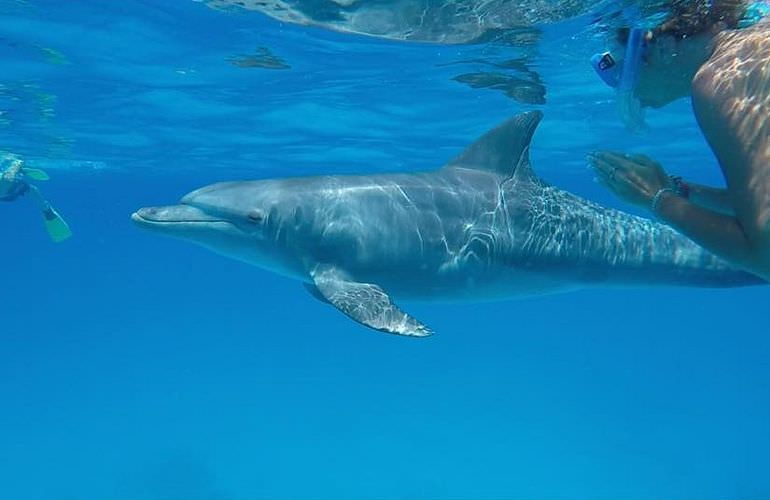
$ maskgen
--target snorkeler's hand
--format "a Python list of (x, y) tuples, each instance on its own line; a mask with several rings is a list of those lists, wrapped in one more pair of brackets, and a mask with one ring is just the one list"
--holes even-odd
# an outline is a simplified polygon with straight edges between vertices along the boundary
[(644, 155), (629, 155), (607, 151), (599, 151), (588, 154), (588, 161), (597, 173), (599, 181), (607, 187), (617, 196), (625, 201), (648, 209), (653, 198), (660, 189), (672, 187), (672, 181), (659, 163)]

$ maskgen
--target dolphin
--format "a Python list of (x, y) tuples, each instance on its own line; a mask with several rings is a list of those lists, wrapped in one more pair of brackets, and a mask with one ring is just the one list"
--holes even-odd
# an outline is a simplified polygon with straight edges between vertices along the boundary
[(635, 286), (668, 285), (708, 287), (731, 287), (765, 283), (755, 276), (732, 267), (666, 225), (595, 204), (543, 182), (533, 171), (529, 159), (530, 142), (543, 113), (535, 111), (515, 116), (482, 136), (461, 154), (436, 171), (367, 175), (334, 175), (218, 183), (190, 192), (177, 205), (142, 208), (131, 216), (140, 227), (198, 243), (218, 253), (302, 281), (314, 296), (332, 305), (357, 322), (383, 332), (420, 337), (432, 334), (428, 327), (399, 308), (393, 300), (464, 301), (495, 300), (567, 291), (594, 286)]

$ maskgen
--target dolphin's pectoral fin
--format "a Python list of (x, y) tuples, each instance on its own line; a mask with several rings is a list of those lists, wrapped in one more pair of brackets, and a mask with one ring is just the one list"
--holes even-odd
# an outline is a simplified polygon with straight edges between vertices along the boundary
[(356, 282), (348, 280), (336, 269), (330, 266), (321, 266), (311, 273), (318, 291), (326, 300), (352, 319), (370, 328), (388, 333), (410, 336), (421, 337), (429, 336), (433, 333), (424, 325), (402, 311), (391, 301), (389, 296), (378, 286), (373, 284)]

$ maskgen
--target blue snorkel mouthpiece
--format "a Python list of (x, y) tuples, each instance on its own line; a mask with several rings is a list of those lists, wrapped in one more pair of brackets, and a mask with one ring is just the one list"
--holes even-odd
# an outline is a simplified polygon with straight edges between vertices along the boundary
[(591, 58), (591, 63), (596, 73), (608, 86), (617, 89), (620, 112), (622, 119), (629, 129), (636, 131), (645, 128), (641, 104), (635, 94), (635, 89), (638, 82), (641, 65), (645, 49), (647, 30), (636, 28), (630, 31), (625, 53), (622, 61), (616, 62), (610, 53), (596, 54)]

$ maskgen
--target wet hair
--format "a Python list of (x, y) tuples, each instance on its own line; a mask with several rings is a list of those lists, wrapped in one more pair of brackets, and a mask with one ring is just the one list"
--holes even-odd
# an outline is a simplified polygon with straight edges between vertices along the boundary
[[(652, 38), (664, 35), (669, 35), (679, 40), (683, 39), (709, 31), (714, 26), (720, 24), (726, 29), (736, 29), (748, 6), (747, 0), (672, 0), (669, 10), (669, 14), (665, 21), (651, 31)], [(618, 41), (624, 45), (628, 42), (630, 28), (621, 28), (618, 32)]]

